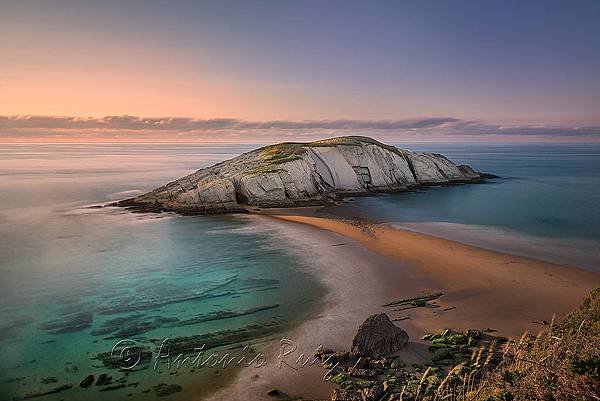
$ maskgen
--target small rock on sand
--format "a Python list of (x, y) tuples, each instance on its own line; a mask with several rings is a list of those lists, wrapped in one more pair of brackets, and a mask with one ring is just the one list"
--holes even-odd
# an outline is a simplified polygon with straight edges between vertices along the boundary
[(380, 313), (371, 316), (361, 324), (354, 338), (351, 350), (353, 354), (361, 356), (381, 356), (390, 355), (402, 349), (408, 342), (409, 336), (404, 330), (394, 325), (385, 313)]

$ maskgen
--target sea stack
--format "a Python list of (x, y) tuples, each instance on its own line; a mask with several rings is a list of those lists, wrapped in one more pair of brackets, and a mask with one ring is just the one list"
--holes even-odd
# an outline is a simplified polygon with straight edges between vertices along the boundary
[(403, 191), (426, 185), (479, 182), (483, 177), (468, 166), (458, 166), (442, 155), (433, 153), (414, 152), (381, 143), (371, 138), (359, 136), (346, 136), (307, 143), (281, 143), (260, 148), (200, 170), (137, 197), (118, 202), (118, 206), (127, 207), (140, 211), (172, 211), (184, 214), (201, 214), (245, 212), (251, 207), (272, 208), (323, 205), (347, 196), (360, 195), (371, 193)]

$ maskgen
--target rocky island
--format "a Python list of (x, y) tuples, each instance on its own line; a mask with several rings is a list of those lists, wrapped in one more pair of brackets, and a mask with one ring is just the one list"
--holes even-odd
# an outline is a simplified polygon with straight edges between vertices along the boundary
[(266, 146), (243, 154), (234, 158), (197, 171), (137, 197), (120, 201), (115, 205), (141, 211), (172, 211), (184, 214), (201, 214), (246, 212), (248, 207), (264, 207), (268, 208), (322, 205), (347, 196), (362, 195), (371, 193), (403, 191), (426, 185), (479, 182), (484, 177), (466, 165), (457, 165), (442, 155), (433, 153), (414, 152), (381, 143), (371, 138), (359, 136), (345, 136), (307, 143), (293, 143), (289, 142)]

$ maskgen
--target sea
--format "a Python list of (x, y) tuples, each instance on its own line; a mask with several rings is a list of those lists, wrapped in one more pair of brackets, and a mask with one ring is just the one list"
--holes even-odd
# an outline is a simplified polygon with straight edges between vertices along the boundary
[[(181, 176), (252, 149), (260, 145), (172, 144), (0, 144), (0, 400), (26, 399), (35, 396), (43, 400), (153, 399), (164, 395), (168, 400), (195, 399), (206, 389), (227, 385), (227, 380), (245, 364), (259, 363), (261, 344), (290, 329), (318, 311), (326, 291), (301, 251), (269, 226), (246, 216), (179, 216), (172, 214), (138, 214), (100, 205), (140, 194)], [(441, 153), (453, 160), (499, 176), (484, 184), (432, 187), (412, 192), (353, 198), (336, 207), (343, 214), (351, 214), (406, 229), (432, 234), (498, 251), (519, 254), (589, 270), (600, 271), (600, 144), (396, 144), (408, 149)], [(207, 346), (192, 360), (176, 360), (179, 350)], [(80, 381), (93, 374), (95, 382), (105, 373), (108, 384), (81, 388)], [(149, 359), (147, 350), (154, 351), (165, 343), (164, 356)], [(232, 364), (217, 363), (217, 357), (226, 354), (236, 358)]]
[(358, 197), (340, 207), (335, 213), (349, 213), (402, 228), (434, 235), (493, 250), (532, 257), (543, 260), (600, 272), (600, 144), (414, 144), (408, 145), (396, 144), (400, 147), (443, 154), (457, 164), (469, 164), (477, 171), (491, 173), (499, 177), (478, 185), (435, 186), (408, 193), (383, 194), (375, 197)]

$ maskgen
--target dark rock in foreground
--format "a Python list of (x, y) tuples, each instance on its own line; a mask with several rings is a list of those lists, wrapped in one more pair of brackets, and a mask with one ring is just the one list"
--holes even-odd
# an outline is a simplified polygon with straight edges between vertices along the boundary
[[(322, 349), (316, 355), (323, 363), (336, 387), (331, 396), (331, 401), (388, 401), (403, 400), (422, 401), (438, 399), (455, 399), (455, 386), (466, 377), (472, 378), (479, 369), (497, 365), (501, 359), (504, 343), (502, 338), (482, 334), (479, 330), (470, 329), (460, 333), (449, 329), (437, 334), (427, 334), (421, 340), (430, 341), (431, 359), (422, 365), (414, 363), (408, 368), (396, 351), (396, 347), (371, 347), (366, 349), (376, 349), (381, 354), (370, 354), (365, 349), (360, 355), (353, 349), (352, 353), (340, 351), (336, 352), (330, 349)], [(358, 330), (370, 345), (373, 339), (382, 338), (380, 334), (393, 333), (397, 328), (389, 320), (385, 314), (372, 315)], [(345, 358), (334, 357), (343, 354)], [(439, 392), (440, 398), (433, 397)]]
[[(599, 353), (597, 345), (600, 341), (600, 289), (595, 289), (581, 306), (570, 314), (560, 324), (551, 324), (536, 337), (527, 332), (513, 340), (489, 334), (489, 330), (469, 328), (461, 332), (450, 329), (441, 332), (424, 335), (421, 340), (429, 342), (430, 357), (421, 363), (412, 363), (411, 367), (406, 366), (399, 355), (360, 355), (321, 347), (315, 356), (319, 358), (327, 372), (327, 376), (336, 387), (331, 397), (331, 401), (389, 401), (474, 400), (478, 401), (503, 400), (600, 400), (599, 371)], [(408, 298), (397, 303), (412, 302), (415, 298)], [(342, 354), (345, 358), (334, 358)]]
[(360, 326), (357, 333), (354, 338), (351, 350), (355, 355), (366, 356), (390, 355), (402, 349), (408, 342), (409, 336), (404, 330), (394, 325), (385, 313), (380, 313), (371, 316), (364, 322)]
[(358, 136), (348, 136), (307, 143), (284, 143), (263, 147), (188, 175), (143, 195), (118, 202), (115, 205), (139, 211), (173, 211), (183, 214), (195, 214), (245, 212), (248, 207), (290, 207), (326, 204), (346, 196), (383, 192), (403, 191), (425, 185), (480, 182), (481, 175), (468, 166), (458, 166), (440, 154), (413, 152), (386, 145), (370, 138)]
[(91, 374), (89, 375), (81, 381), (80, 386), (80, 387), (85, 388), (89, 387), (94, 381), (94, 375)]
[(272, 397), (276, 397), (280, 395), (280, 393), (278, 389), (274, 388), (268, 391), (267, 390), (267, 395)]

